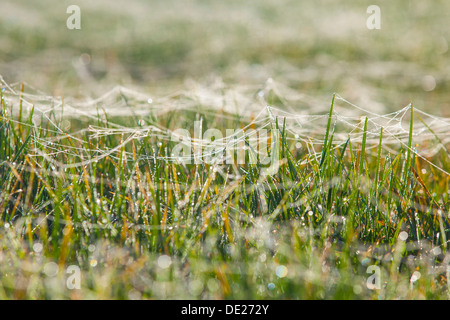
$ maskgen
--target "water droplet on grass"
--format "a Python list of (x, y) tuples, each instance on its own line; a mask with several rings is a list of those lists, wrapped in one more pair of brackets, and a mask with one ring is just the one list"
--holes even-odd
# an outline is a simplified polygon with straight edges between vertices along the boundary
[(47, 276), (51, 277), (56, 276), (59, 270), (59, 269), (58, 265), (54, 262), (50, 262), (44, 265), (43, 271)]
[(418, 271), (415, 271), (412, 275), (411, 279), (410, 280), (411, 282), (415, 282), (420, 279), (421, 275), (422, 274)]
[(42, 251), (43, 247), (44, 246), (40, 243), (34, 243), (33, 246), (33, 251), (37, 253), (40, 253)]
[(399, 235), (399, 239), (403, 241), (406, 241), (408, 238), (408, 233), (406, 231), (402, 231)]
[(436, 87), (436, 81), (434, 77), (430, 75), (426, 75), (422, 80), (422, 87), (425, 91), (430, 92), (428, 91), (433, 91)]
[(157, 263), (160, 268), (165, 269), (169, 268), (172, 263), (172, 258), (166, 255), (163, 255), (158, 258)]
[(288, 272), (288, 268), (283, 265), (276, 267), (276, 274), (279, 278), (283, 278), (286, 277), (286, 276)]

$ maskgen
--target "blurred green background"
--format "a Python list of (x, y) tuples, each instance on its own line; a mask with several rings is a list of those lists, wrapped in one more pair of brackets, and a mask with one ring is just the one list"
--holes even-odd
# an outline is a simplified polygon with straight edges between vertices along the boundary
[[(65, 1), (57, 0), (2, 0), (0, 6), (0, 73), (8, 83), (26, 82), (28, 90), (35, 88), (49, 94), (80, 97), (97, 97), (118, 84), (160, 94), (171, 92), (182, 87), (188, 78), (204, 84), (213, 78), (221, 77), (225, 83), (236, 85), (262, 84), (270, 77), (302, 93), (330, 100), (332, 92), (337, 92), (346, 99), (373, 111), (386, 112), (400, 109), (412, 100), (416, 107), (450, 117), (450, 98), (448, 94), (450, 73), (449, 56), (450, 28), (449, 24), (450, 2), (441, 0), (431, 1), (349, 1), (331, 0), (309, 1), (279, 0), (245, 1), (167, 0)], [(366, 28), (367, 7), (373, 3), (381, 7), (381, 30), (370, 30)], [(67, 6), (75, 4), (81, 8), (81, 30), (67, 30)]]

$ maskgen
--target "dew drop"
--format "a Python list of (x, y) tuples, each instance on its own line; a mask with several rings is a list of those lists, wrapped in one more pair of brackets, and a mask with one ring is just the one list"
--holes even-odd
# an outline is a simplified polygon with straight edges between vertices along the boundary
[(288, 272), (287, 266), (286, 268), (284, 265), (281, 265), (276, 268), (276, 275), (280, 278), (285, 278)]
[(158, 266), (162, 269), (166, 269), (169, 268), (172, 263), (172, 258), (167, 255), (163, 255), (159, 257), (157, 261)]
[(403, 241), (406, 241), (408, 238), (408, 233), (406, 231), (402, 231), (399, 235), (399, 239)]

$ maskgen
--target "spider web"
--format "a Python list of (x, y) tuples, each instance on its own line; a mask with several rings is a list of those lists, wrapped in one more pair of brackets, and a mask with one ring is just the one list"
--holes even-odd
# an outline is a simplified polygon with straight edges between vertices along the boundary
[[(58, 147), (59, 140), (69, 138), (82, 142), (81, 135), (88, 131), (92, 138), (99, 138), (109, 135), (121, 135), (125, 137), (116, 147), (106, 150), (98, 150), (97, 155), (81, 162), (68, 164), (55, 163), (64, 168), (82, 166), (109, 156), (113, 157), (117, 150), (134, 140), (153, 135), (162, 140), (169, 140), (180, 137), (175, 131), (156, 124), (149, 124), (142, 120), (134, 127), (127, 127), (119, 123), (108, 120), (108, 127), (97, 126), (99, 119), (105, 121), (107, 117), (133, 117), (142, 119), (150, 115), (158, 117), (173, 112), (201, 112), (206, 115), (219, 115), (223, 118), (232, 118), (236, 116), (247, 124), (241, 131), (214, 141), (216, 146), (239, 148), (246, 141), (250, 143), (256, 139), (255, 131), (272, 128), (276, 119), (283, 122), (291, 140), (319, 146), (323, 144), (327, 124), (331, 98), (327, 101), (303, 94), (270, 78), (261, 86), (227, 86), (219, 79), (207, 85), (197, 83), (192, 81), (187, 83), (186, 88), (164, 96), (156, 97), (133, 89), (117, 86), (100, 97), (82, 100), (71, 98), (48, 96), (26, 83), (27, 88), (33, 92), (20, 93), (20, 84), (7, 84), (0, 75), (3, 98), (8, 105), (18, 106), (22, 102), (23, 109), (29, 112), (34, 108), (35, 123), (42, 117), (51, 124), (51, 129), (60, 134), (47, 140), (32, 136), (36, 143), (43, 144), (50, 150), (62, 152)], [(376, 150), (382, 130), (383, 138), (383, 148), (392, 153), (400, 147), (408, 148), (411, 107), (414, 113), (413, 146), (410, 151), (430, 165), (447, 175), (450, 173), (429, 160), (443, 149), (448, 155), (450, 139), (450, 119), (433, 115), (415, 107), (410, 104), (390, 113), (380, 114), (370, 110), (371, 106), (358, 106), (335, 93), (332, 120), (333, 143), (335, 148), (342, 146), (349, 138), (352, 142), (361, 142), (364, 134), (363, 125), (366, 118), (368, 123), (366, 137), (369, 152)], [(86, 118), (86, 128), (73, 132), (65, 130), (64, 125), (70, 124), (69, 119)], [(65, 146), (64, 153), (76, 155), (82, 148)], [(56, 123), (50, 115), (59, 114), (62, 121)], [(156, 159), (181, 160), (169, 156), (165, 157), (151, 156)], [(199, 141), (191, 140), (192, 144), (206, 144), (212, 141)], [(212, 155), (207, 151), (202, 151), (202, 157)], [(320, 158), (320, 153), (312, 151), (314, 156)], [(130, 161), (134, 155), (126, 153)], [(19, 112), (16, 106), (11, 112)], [(43, 155), (41, 151), (42, 156), (49, 158), (52, 154)], [(250, 132), (245, 136), (242, 132)]]

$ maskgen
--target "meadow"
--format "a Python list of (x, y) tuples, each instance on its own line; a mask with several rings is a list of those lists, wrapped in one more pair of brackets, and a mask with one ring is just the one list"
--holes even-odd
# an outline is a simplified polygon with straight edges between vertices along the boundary
[(113, 7), (104, 2), (78, 1), (82, 11), (82, 30), (65, 29), (67, 2), (5, 0), (1, 11), (11, 13), (0, 18), (0, 106), (0, 299), (449, 299), (450, 289), (449, 247), (450, 227), (450, 130), (448, 87), (448, 42), (450, 38), (447, 22), (448, 2), (425, 3), (417, 1), (380, 2), (383, 17), (381, 30), (366, 29), (368, 2), (342, 1), (297, 2), (264, 0), (257, 3), (186, 1), (120, 1)]

